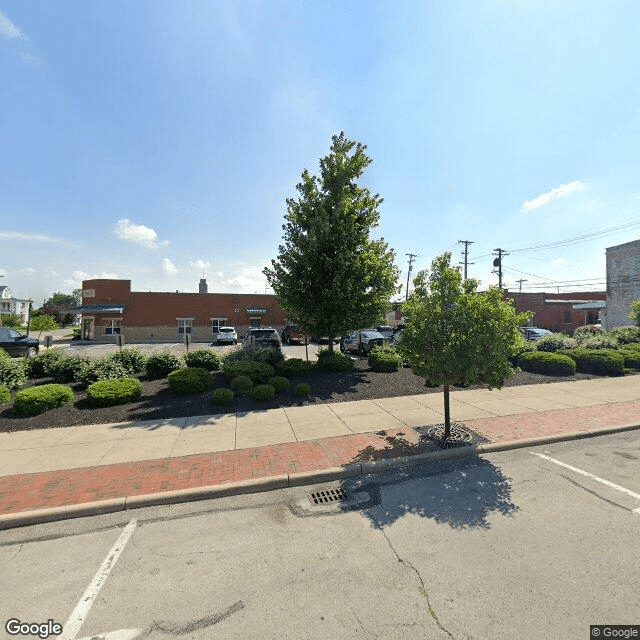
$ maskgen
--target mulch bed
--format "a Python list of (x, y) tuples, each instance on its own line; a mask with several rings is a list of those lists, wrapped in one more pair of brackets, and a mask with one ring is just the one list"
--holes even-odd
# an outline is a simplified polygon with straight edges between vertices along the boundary
[[(5, 432), (84, 425), (160, 419), (251, 411), (290, 406), (298, 406), (433, 393), (442, 393), (442, 387), (427, 387), (423, 378), (416, 375), (407, 367), (395, 373), (377, 373), (370, 370), (366, 360), (356, 361), (353, 371), (338, 373), (327, 373), (316, 371), (291, 381), (291, 391), (277, 395), (272, 402), (258, 402), (250, 397), (235, 397), (232, 405), (225, 407), (213, 404), (211, 391), (187, 395), (180, 395), (170, 391), (166, 380), (148, 380), (139, 376), (144, 388), (143, 393), (138, 401), (124, 405), (102, 408), (93, 408), (88, 405), (85, 392), (76, 384), (70, 384), (75, 393), (75, 402), (71, 405), (50, 410), (39, 415), (27, 417), (14, 413), (8, 404), (0, 414), (0, 432)], [(504, 387), (597, 378), (598, 376), (587, 374), (575, 374), (570, 377), (560, 377), (520, 372), (505, 382)], [(312, 390), (311, 396), (301, 399), (294, 395), (293, 389), (300, 382), (308, 383)], [(222, 373), (215, 372), (213, 388), (228, 387), (228, 382)], [(30, 380), (28, 386), (50, 383), (51, 379)], [(485, 385), (478, 384), (466, 388), (474, 389), (489, 388)]]

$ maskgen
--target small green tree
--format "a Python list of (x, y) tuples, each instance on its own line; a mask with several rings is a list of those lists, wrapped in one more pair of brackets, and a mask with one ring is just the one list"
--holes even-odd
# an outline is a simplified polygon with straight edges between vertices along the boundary
[(38, 315), (31, 317), (30, 326), (31, 331), (48, 331), (58, 329), (58, 326), (51, 315)]
[(415, 373), (428, 379), (431, 383), (444, 386), (445, 438), (450, 437), (449, 385), (465, 385), (480, 382), (500, 388), (505, 378), (510, 377), (514, 372), (508, 360), (519, 341), (521, 325), (525, 324), (531, 313), (516, 314), (512, 301), (504, 301), (502, 290), (496, 287), (481, 293), (477, 291), (478, 281), (470, 279), (463, 281), (460, 269), (451, 267), (451, 253), (447, 252), (432, 262), (431, 272), (421, 271), (414, 280), (415, 290), (402, 308), (407, 318), (406, 325), (398, 344), (398, 351), (411, 365)]
[(629, 315), (628, 316), (634, 323), (636, 326), (640, 326), (640, 300), (635, 300), (637, 301), (632, 302)]
[(369, 233), (379, 222), (378, 208), (383, 199), (356, 183), (372, 160), (365, 154), (366, 146), (349, 140), (342, 134), (332, 137), (331, 153), (320, 161), (320, 177), (313, 176), (305, 169), (298, 185), (299, 199), (288, 199), (284, 240), (277, 258), (271, 261), (272, 267), (263, 271), (282, 306), (305, 333), (329, 337), (329, 352), (333, 354), (333, 339), (351, 330), (372, 325), (385, 315), (391, 297), (396, 291), (398, 271), (394, 264), (394, 254), (383, 240), (370, 240)]
[(12, 313), (2, 313), (1, 316), (1, 324), (4, 326), (14, 328), (19, 328), (23, 326), (23, 321), (22, 317), (18, 314)]

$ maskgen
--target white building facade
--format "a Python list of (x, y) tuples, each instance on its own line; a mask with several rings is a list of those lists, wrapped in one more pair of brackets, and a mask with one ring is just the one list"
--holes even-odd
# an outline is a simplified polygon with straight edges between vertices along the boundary
[(607, 282), (606, 295), (606, 307), (602, 312), (603, 329), (608, 330), (623, 326), (628, 326), (634, 323), (628, 318), (632, 302), (640, 299), (640, 239), (632, 242), (606, 248), (606, 278)]
[(29, 300), (15, 298), (8, 286), (0, 286), (0, 321), (2, 314), (14, 313), (18, 315), (22, 318), (22, 322), (25, 326), (28, 320), (29, 308)]

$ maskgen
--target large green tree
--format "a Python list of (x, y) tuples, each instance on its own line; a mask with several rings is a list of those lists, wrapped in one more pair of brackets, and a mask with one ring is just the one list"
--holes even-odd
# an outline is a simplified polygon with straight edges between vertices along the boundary
[(449, 386), (485, 383), (492, 387), (501, 387), (505, 379), (514, 373), (508, 359), (522, 340), (520, 326), (526, 323), (531, 313), (516, 314), (512, 301), (504, 301), (501, 288), (492, 288), (486, 292), (477, 292), (478, 281), (470, 279), (464, 281), (459, 268), (451, 266), (451, 253), (447, 252), (432, 262), (431, 272), (421, 271), (414, 280), (415, 290), (402, 308), (407, 318), (405, 328), (398, 342), (398, 350), (411, 365), (414, 371), (435, 385), (444, 385), (445, 438), (450, 437)]
[(394, 253), (382, 239), (374, 240), (369, 237), (370, 230), (378, 225), (380, 215), (378, 209), (383, 200), (357, 182), (371, 161), (365, 152), (367, 146), (347, 139), (343, 133), (332, 137), (331, 153), (320, 160), (320, 176), (315, 176), (305, 169), (297, 187), (299, 199), (286, 199), (287, 208), (284, 242), (279, 248), (278, 256), (264, 272), (281, 305), (301, 328), (309, 334), (329, 337), (329, 351), (333, 352), (333, 339), (351, 330), (369, 326), (381, 320), (388, 309), (390, 298), (396, 291), (398, 271), (394, 264)]
[(53, 317), (55, 322), (62, 325), (72, 322), (74, 316), (68, 310), (79, 305), (81, 301), (82, 289), (75, 289), (72, 294), (68, 294), (59, 292), (54, 293), (51, 297), (46, 300), (40, 310), (40, 314), (49, 315)]

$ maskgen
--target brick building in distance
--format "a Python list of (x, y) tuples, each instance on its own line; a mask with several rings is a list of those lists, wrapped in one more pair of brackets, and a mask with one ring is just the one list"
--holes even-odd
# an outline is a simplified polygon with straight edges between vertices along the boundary
[(192, 335), (192, 342), (211, 342), (213, 334), (219, 326), (234, 326), (239, 338), (252, 326), (270, 326), (281, 332), (286, 324), (285, 311), (281, 308), (273, 294), (208, 293), (206, 280), (201, 278), (198, 293), (168, 292), (131, 292), (131, 280), (91, 279), (82, 282), (82, 304), (73, 311), (82, 314), (81, 338), (105, 342), (115, 342), (117, 334), (123, 335), (126, 342), (182, 342), (185, 335)]
[(505, 300), (514, 299), (516, 313), (531, 311), (535, 313), (530, 325), (556, 332), (572, 333), (577, 327), (598, 322), (601, 312), (606, 308), (606, 292), (543, 293), (522, 293), (509, 291), (505, 288), (504, 293)]

